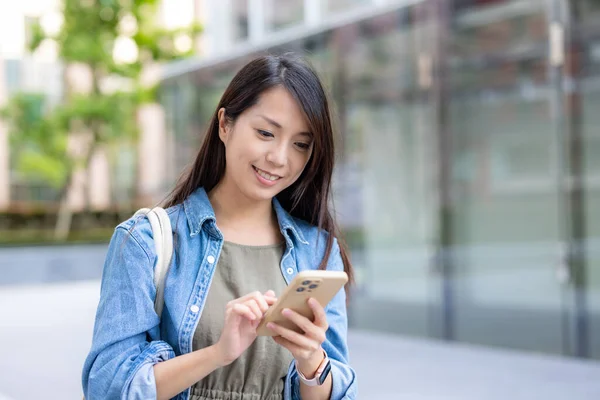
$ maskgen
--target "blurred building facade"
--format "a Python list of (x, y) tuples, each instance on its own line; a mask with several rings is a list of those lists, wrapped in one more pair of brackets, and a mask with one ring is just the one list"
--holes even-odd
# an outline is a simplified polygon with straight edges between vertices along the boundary
[(204, 57), (172, 64), (165, 70), (162, 91), (169, 140), (167, 180), (173, 182), (197, 151), (210, 116), (226, 85), (238, 69), (257, 54), (293, 51), (305, 54), (321, 73), (332, 94), (341, 131), (340, 156), (335, 174), (334, 195), (338, 220), (350, 244), (358, 277), (350, 311), (350, 324), (354, 327), (548, 353), (600, 359), (600, 134), (597, 108), (600, 100), (600, 2), (593, 0), (378, 0), (225, 0), (197, 3), (207, 11)]

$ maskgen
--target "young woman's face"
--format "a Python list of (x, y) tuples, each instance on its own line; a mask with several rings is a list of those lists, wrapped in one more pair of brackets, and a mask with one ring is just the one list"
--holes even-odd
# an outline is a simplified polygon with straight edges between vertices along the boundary
[(284, 87), (278, 86), (261, 93), (257, 104), (243, 112), (233, 124), (226, 121), (223, 109), (219, 110), (219, 135), (226, 148), (226, 159), (225, 182), (233, 183), (242, 194), (253, 200), (269, 200), (296, 181), (304, 169), (313, 151), (312, 135), (309, 131), (303, 112), (295, 100)]

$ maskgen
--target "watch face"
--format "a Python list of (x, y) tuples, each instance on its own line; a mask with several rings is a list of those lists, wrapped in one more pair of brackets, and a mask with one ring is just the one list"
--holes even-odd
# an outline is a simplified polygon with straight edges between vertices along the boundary
[(318, 385), (322, 385), (326, 379), (330, 372), (331, 368), (331, 362), (329, 359), (323, 371), (319, 377), (318, 381)]

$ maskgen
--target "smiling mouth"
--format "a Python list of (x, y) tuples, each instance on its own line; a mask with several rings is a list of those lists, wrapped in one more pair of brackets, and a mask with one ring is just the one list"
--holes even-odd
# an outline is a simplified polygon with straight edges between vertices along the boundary
[(254, 170), (262, 177), (267, 180), (271, 181), (275, 181), (281, 178), (281, 177), (276, 175), (272, 175), (254, 166), (253, 165)]

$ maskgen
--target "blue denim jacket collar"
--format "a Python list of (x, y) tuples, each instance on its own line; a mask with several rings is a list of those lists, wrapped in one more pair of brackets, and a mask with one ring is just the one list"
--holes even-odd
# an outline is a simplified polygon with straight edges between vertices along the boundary
[[(205, 223), (208, 223), (208, 232), (217, 238), (222, 239), (222, 235), (216, 226), (216, 219), (213, 208), (208, 198), (208, 196), (204, 188), (200, 187), (193, 192), (184, 202), (184, 208), (188, 222), (191, 237), (197, 235), (203, 227)], [(301, 230), (295, 220), (281, 205), (277, 198), (273, 198), (273, 206), (279, 223), (280, 229), (289, 248), (293, 247), (293, 241), (289, 234), (291, 233), (296, 240), (306, 245), (310, 244), (304, 237)]]

